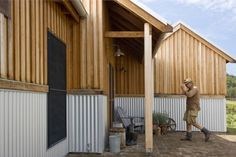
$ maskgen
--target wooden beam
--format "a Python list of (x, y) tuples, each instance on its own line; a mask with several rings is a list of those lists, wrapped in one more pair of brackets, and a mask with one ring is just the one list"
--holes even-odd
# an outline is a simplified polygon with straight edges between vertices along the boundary
[(70, 0), (62, 0), (63, 4), (68, 10), (77, 23), (79, 23), (80, 19), (79, 15), (78, 14), (72, 5), (69, 1)]
[(105, 37), (110, 38), (143, 38), (144, 36), (144, 32), (142, 31), (109, 31), (105, 32)]
[(40, 85), (31, 83), (27, 83), (18, 81), (14, 81), (10, 80), (0, 79), (0, 88), (3, 89), (19, 90), (29, 91), (38, 92), (46, 92), (44, 93), (48, 92), (48, 86), (46, 85)]
[(154, 52), (153, 50), (152, 57), (154, 57), (155, 56), (163, 40), (165, 36), (165, 33), (162, 33), (159, 37), (155, 45)]
[[(135, 41), (139, 46), (143, 47), (144, 43), (142, 38), (125, 38), (127, 39), (131, 39)], [(113, 27), (114, 24), (112, 24), (113, 28), (115, 28), (115, 30), (131, 30), (129, 29), (128, 29), (125, 27), (119, 24), (117, 24), (114, 26)]]
[(147, 23), (145, 23), (144, 26), (144, 74), (145, 96), (145, 104), (144, 102), (145, 108), (145, 143), (146, 153), (152, 153), (153, 149), (153, 133), (152, 116), (152, 112), (154, 97), (153, 69), (152, 49), (152, 40), (151, 29), (151, 25)]
[(69, 89), (71, 90), (67, 90), (67, 94), (82, 95), (103, 95), (104, 92), (102, 90), (94, 89)]

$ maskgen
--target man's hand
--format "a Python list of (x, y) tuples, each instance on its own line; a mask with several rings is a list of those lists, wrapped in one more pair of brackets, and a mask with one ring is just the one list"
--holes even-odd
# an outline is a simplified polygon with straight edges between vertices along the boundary
[(187, 92), (188, 90), (188, 88), (184, 85), (186, 84), (181, 84), (181, 90), (182, 88), (183, 92)]

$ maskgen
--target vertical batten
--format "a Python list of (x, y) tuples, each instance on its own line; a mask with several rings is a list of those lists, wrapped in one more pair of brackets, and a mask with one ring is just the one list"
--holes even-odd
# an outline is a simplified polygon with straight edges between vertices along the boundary
[(43, 3), (46, 3), (42, 0), (40, 0), (40, 5), (39, 3), (40, 11), (40, 31), (39, 29), (40, 33), (40, 57), (39, 55), (40, 59), (40, 63), (39, 61), (40, 67), (40, 84), (43, 85), (44, 83), (44, 34), (45, 36), (44, 29), (45, 26), (44, 23), (45, 20), (43, 15), (44, 9)]
[(26, 35), (26, 29), (25, 24), (26, 20), (25, 13), (25, 6), (26, 2), (25, 0), (21, 0), (20, 3), (20, 9), (19, 7), (20, 13), (20, 27), (21, 25), (20, 34), (20, 40), (21, 50), (20, 48), (21, 54), (21, 58), (20, 56), (21, 64), (21, 74), (20, 72), (21, 77), (21, 81), (25, 82), (26, 80), (26, 51), (25, 53), (26, 47), (26, 41), (25, 43)]
[(73, 39), (73, 87), (75, 88), (79, 88), (79, 57), (78, 44), (75, 43), (78, 42), (78, 24), (74, 24), (73, 27), (73, 35), (72, 33)]
[(99, 73), (99, 83), (100, 89), (104, 89), (104, 83), (103, 85), (104, 78), (103, 80), (104, 76), (104, 65), (103, 67), (104, 61), (103, 62), (104, 58), (104, 51), (103, 30), (104, 29), (103, 26), (103, 21), (104, 23), (103, 16), (103, 1), (99, 1), (97, 2), (98, 4), (98, 10), (97, 14), (98, 26), (98, 51), (99, 49), (98, 53), (99, 53), (98, 59), (99, 71), (98, 69)]
[[(92, 86), (93, 67), (92, 64), (93, 66), (92, 59), (92, 46), (90, 45), (93, 45), (92, 36), (93, 38), (92, 29), (91, 31), (92, 25), (91, 27), (92, 23), (92, 16), (88, 16), (86, 20), (87, 33), (86, 44), (87, 51), (86, 60), (87, 60), (86, 64), (87, 70), (86, 68), (87, 72), (87, 83), (86, 85), (89, 90)], [(86, 1), (85, 6), (88, 13), (91, 14), (91, 5), (92, 1)]]
[(32, 83), (36, 83), (36, 8), (35, 10), (36, 5), (35, 0), (31, 0), (30, 3), (30, 10), (31, 14), (30, 12), (31, 28), (31, 81)]
[(26, 43), (26, 59), (25, 57), (26, 61), (26, 80), (27, 82), (31, 82), (31, 63), (30, 58), (31, 60), (31, 53), (30, 55), (31, 49), (30, 38), (31, 32), (30, 34), (31, 29), (30, 20), (30, 4), (27, 0), (25, 6), (26, 4), (25, 12), (26, 10), (26, 41), (25, 39)]
[(93, 15), (92, 13), (93, 21), (93, 31), (94, 37), (93, 35), (94, 43), (93, 42), (94, 51), (93, 49), (94, 55), (93, 53), (94, 59), (94, 86), (92, 86), (96, 89), (100, 88), (99, 87), (99, 78), (98, 80), (99, 76), (98, 69), (99, 69), (98, 58), (99, 53), (97, 52), (99, 52), (98, 43), (99, 38), (98, 29), (98, 18), (97, 20), (98, 12), (98, 1), (94, 1), (94, 5), (93, 3), (92, 8)]
[(13, 1), (14, 7), (14, 24), (13, 29), (14, 27), (14, 35), (15, 33), (14, 38), (15, 36), (14, 43), (15, 59), (15, 80), (19, 81), (20, 79), (20, 49), (19, 51), (20, 47), (20, 30), (19, 19), (20, 15), (18, 14), (20, 14), (19, 7), (19, 1)]
[(48, 5), (48, 1), (46, 2), (44, 2), (43, 5), (43, 13), (44, 25), (43, 29), (44, 37), (43, 36), (44, 44), (44, 56), (43, 60), (44, 76), (44, 83), (45, 85), (48, 84), (47, 81), (47, 67), (48, 69), (47, 62), (47, 31), (49, 30), (47, 30), (49, 23), (48, 12), (48, 8), (47, 8), (49, 4)]
[(15, 17), (14, 12), (14, 3), (15, 2), (11, 1), (10, 10), (11, 8), (11, 17), (12, 18), (8, 19), (8, 76), (10, 80), (14, 80), (14, 67), (15, 63), (14, 61), (15, 57), (14, 50), (14, 37), (15, 39), (14, 32), (14, 15)]
[(80, 31), (79, 35), (80, 33), (80, 38), (81, 40), (79, 41), (80, 45), (80, 53), (81, 51), (80, 57), (81, 55), (80, 60), (80, 64), (81, 70), (80, 74), (81, 86), (82, 89), (86, 88), (87, 81), (86, 77), (87, 79), (87, 61), (86, 57), (87, 53), (86, 54), (87, 50), (86, 44), (87, 38), (86, 28), (87, 30), (86, 25), (86, 19), (81, 19), (80, 26), (79, 26)]
[(35, 65), (36, 71), (36, 83), (39, 84), (40, 80), (39, 81), (40, 77), (40, 70), (39, 72), (40, 66), (39, 68), (40, 64), (40, 59), (39, 61), (40, 57), (39, 59), (40, 54), (39, 56), (40, 50), (40, 37), (39, 39), (40, 34), (39, 30), (40, 30), (39, 26), (40, 22), (39, 9), (39, 1), (37, 0), (35, 2), (35, 13), (36, 11), (35, 18), (35, 22), (36, 20), (35, 27), (36, 28), (35, 31), (36, 31), (35, 34), (35, 42), (36, 48), (35, 52), (36, 62), (35, 61), (36, 67)]
[(3, 78), (7, 78), (7, 66), (8, 68), (7, 63), (7, 19), (4, 15), (0, 13), (0, 46), (1, 44), (0, 51), (0, 76)]

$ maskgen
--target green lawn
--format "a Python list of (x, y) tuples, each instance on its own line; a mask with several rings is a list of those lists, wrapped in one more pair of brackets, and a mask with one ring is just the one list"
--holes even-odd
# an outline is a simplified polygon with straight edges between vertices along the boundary
[(227, 132), (231, 134), (236, 134), (236, 101), (227, 101), (226, 114), (227, 112)]

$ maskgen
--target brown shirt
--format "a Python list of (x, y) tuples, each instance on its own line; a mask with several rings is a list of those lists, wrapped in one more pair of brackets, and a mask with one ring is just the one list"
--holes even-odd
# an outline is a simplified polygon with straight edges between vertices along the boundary
[(189, 110), (199, 111), (200, 109), (200, 96), (198, 88), (194, 86), (191, 90), (190, 88), (186, 93), (185, 91), (185, 95), (187, 96), (186, 106), (186, 109)]

